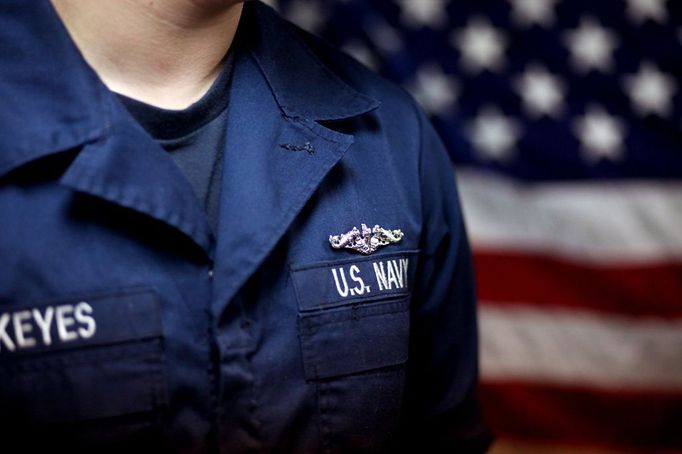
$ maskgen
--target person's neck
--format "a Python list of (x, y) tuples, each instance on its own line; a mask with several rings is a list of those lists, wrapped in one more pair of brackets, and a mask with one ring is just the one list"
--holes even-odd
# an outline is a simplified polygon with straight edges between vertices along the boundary
[(53, 5), (85, 59), (111, 91), (165, 109), (183, 109), (199, 99), (205, 94), (220, 72), (224, 58), (234, 38), (243, 6), (239, 0), (122, 0), (110, 1), (52, 0)]

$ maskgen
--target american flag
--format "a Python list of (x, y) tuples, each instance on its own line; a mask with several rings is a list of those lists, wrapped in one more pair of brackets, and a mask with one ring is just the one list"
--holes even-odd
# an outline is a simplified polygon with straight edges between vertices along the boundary
[(342, 48), (368, 66), (407, 88), (430, 114), (455, 163), (466, 222), (473, 245), (478, 280), (482, 386), (479, 392), (489, 424), (498, 437), (498, 452), (598, 452), (682, 450), (682, 1), (667, 0), (272, 0), (286, 17)]

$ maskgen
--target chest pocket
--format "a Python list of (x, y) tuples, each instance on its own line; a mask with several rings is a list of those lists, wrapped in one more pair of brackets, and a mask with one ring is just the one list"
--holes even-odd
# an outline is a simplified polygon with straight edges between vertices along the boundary
[(397, 428), (405, 379), (405, 364), (408, 358), (410, 318), (409, 313), (410, 295), (415, 276), (417, 251), (402, 251), (388, 254), (380, 254), (346, 260), (320, 263), (292, 268), (291, 272), (299, 306), (298, 329), (305, 379), (316, 388), (322, 435), (331, 451), (349, 451), (376, 450), (386, 446)]
[(106, 294), (83, 296), (45, 304), (0, 306), (0, 414), (3, 437), (21, 438), (22, 444), (74, 441), (98, 443), (106, 439), (135, 442), (153, 439), (159, 411), (167, 403), (162, 358), (162, 332), (159, 301), (154, 289), (137, 289)]

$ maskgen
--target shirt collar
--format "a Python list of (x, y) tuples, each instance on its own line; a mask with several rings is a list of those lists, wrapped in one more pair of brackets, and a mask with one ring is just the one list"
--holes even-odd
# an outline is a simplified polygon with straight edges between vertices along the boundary
[(4, 0), (0, 15), (0, 96), (4, 105), (0, 111), (0, 175), (16, 166), (56, 151), (66, 150), (97, 139), (106, 133), (108, 125), (108, 117), (103, 99), (107, 90), (84, 60), (48, 0), (26, 2), (21, 0)]
[[(20, 165), (49, 154), (74, 148), (100, 139), (108, 133), (112, 121), (107, 98), (112, 95), (85, 61), (48, 0), (25, 1), (21, 0), (6, 0), (0, 13), (0, 93), (4, 105), (0, 112), (0, 175)], [(286, 116), (314, 120), (338, 120), (363, 114), (377, 108), (379, 102), (353, 88), (330, 71), (311, 51), (301, 34), (294, 31), (294, 27), (279, 18), (272, 9), (257, 1), (246, 1), (236, 44), (246, 45), (267, 80), (279, 107)]]
[(246, 45), (260, 67), (270, 86), (280, 108), (287, 116), (304, 118), (312, 120), (339, 120), (364, 114), (378, 107), (378, 101), (358, 91), (339, 78), (312, 53), (308, 43), (304, 41), (308, 35), (283, 20), (268, 6), (256, 1), (246, 1), (243, 11), (236, 45)]

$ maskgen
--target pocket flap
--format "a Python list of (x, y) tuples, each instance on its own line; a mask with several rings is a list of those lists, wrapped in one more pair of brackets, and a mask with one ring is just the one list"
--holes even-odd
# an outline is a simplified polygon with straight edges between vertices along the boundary
[(63, 299), (50, 303), (4, 306), (0, 311), (1, 334), (0, 341), (0, 400), (5, 411), (22, 424), (40, 424), (65, 423), (149, 412), (165, 404), (167, 400), (163, 374), (162, 329), (160, 302), (155, 289), (135, 289)]
[(400, 299), (368, 304), (358, 304), (348, 308), (329, 310), (301, 315), (299, 319), (299, 333), (302, 350), (305, 376), (307, 380), (321, 379), (361, 372), (404, 363), (408, 357), (409, 321), (409, 296)]

